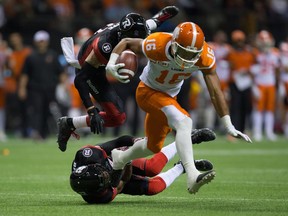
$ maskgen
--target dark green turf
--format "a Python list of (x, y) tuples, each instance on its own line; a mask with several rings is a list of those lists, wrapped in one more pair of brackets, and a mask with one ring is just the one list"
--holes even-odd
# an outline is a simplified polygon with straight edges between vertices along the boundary
[[(179, 177), (174, 184), (161, 194), (154, 196), (136, 196), (120, 195), (111, 203), (107, 205), (86, 205), (82, 198), (71, 190), (69, 184), (69, 175), (71, 164), (75, 151), (84, 144), (92, 144), (97, 143), (97, 136), (90, 137), (79, 141), (71, 140), (66, 153), (60, 152), (54, 139), (50, 139), (43, 143), (36, 143), (32, 141), (12, 138), (6, 143), (0, 143), (0, 150), (7, 148), (11, 151), (8, 156), (0, 155), (0, 216), (62, 215), (77, 215), (81, 216), (96, 215), (129, 215), (133, 216), (144, 215), (153, 215), (172, 216), (187, 215), (223, 216), (230, 215), (277, 216), (288, 215), (288, 140), (283, 138), (274, 143), (266, 141), (259, 143), (250, 144), (243, 142), (227, 143), (225, 138), (218, 136), (216, 141), (194, 146), (195, 158), (207, 158), (213, 162), (216, 170), (216, 177), (210, 184), (206, 185), (195, 195), (190, 195), (186, 190), (186, 175)], [(166, 168), (171, 167), (179, 158), (175, 158)]]

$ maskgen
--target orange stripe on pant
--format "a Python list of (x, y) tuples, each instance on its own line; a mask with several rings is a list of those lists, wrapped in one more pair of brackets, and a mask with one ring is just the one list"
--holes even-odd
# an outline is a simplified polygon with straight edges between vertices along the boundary
[(136, 94), (136, 99), (139, 106), (142, 110), (146, 112), (145, 127), (145, 134), (148, 139), (147, 145), (148, 149), (155, 153), (159, 152), (162, 148), (164, 144), (165, 139), (167, 135), (172, 129), (169, 127), (167, 119), (165, 115), (160, 109), (166, 106), (171, 105), (175, 106), (179, 111), (188, 116), (190, 115), (177, 103), (176, 98), (173, 98), (167, 94), (158, 91), (151, 88), (147, 86), (142, 82), (140, 82), (137, 89)]
[(276, 90), (275, 86), (263, 86), (259, 85), (258, 87), (260, 92), (260, 99), (256, 101), (256, 105), (257, 111), (272, 111), (272, 113), (275, 109)]

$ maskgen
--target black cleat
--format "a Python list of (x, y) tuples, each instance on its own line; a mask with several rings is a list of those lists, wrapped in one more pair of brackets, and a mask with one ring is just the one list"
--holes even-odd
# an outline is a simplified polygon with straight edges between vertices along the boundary
[(116, 187), (118, 186), (123, 174), (123, 169), (118, 170), (114, 170), (113, 168), (113, 170), (110, 177), (111, 177), (111, 185), (112, 187)]
[(172, 18), (178, 14), (179, 10), (176, 6), (168, 6), (164, 8), (152, 17), (152, 18), (156, 23), (158, 28), (164, 21), (165, 21)]
[(216, 135), (211, 129), (207, 128), (202, 128), (200, 129), (196, 129), (192, 130), (191, 136), (192, 142), (192, 144), (200, 144), (202, 142), (206, 142), (211, 141), (216, 139)]
[(203, 171), (209, 171), (213, 169), (213, 164), (208, 160), (202, 159), (198, 159), (200, 160), (194, 160), (195, 166), (198, 169), (196, 170)]
[[(209, 161), (204, 159), (200, 159), (198, 160), (194, 160), (195, 166), (197, 170), (202, 171), (209, 171), (213, 169), (213, 164)], [(180, 159), (178, 162), (173, 165), (175, 166), (177, 164), (181, 164), (183, 166), (184, 170), (183, 174), (184, 172), (185, 174), (185, 169)]]
[(74, 131), (75, 129), (74, 127), (70, 128), (67, 122), (68, 117), (64, 116), (66, 117), (63, 117), (59, 118), (57, 123), (58, 127), (57, 141), (59, 148), (62, 152), (66, 151), (67, 145), (67, 143), (71, 135), (72, 134), (76, 134), (78, 136)]

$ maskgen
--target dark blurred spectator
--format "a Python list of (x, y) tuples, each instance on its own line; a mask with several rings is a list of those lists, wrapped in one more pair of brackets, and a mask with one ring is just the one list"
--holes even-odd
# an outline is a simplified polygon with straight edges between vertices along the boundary
[(229, 63), (231, 68), (229, 90), (230, 88), (230, 112), (232, 123), (242, 132), (244, 132), (247, 121), (251, 116), (252, 106), (251, 90), (252, 82), (250, 69), (251, 65), (255, 63), (255, 57), (250, 47), (246, 43), (246, 36), (244, 32), (240, 30), (234, 30), (231, 35), (231, 37), (233, 48), (229, 54), (227, 55), (227, 59)]
[(288, 41), (284, 41), (280, 43), (280, 67), (281, 76), (280, 81), (280, 82), (283, 88), (284, 88), (281, 97), (283, 105), (283, 116), (282, 120), (284, 133), (285, 137), (288, 138)]
[(273, 35), (276, 41), (276, 44), (278, 44), (277, 42), (284, 40), (285, 38), (288, 34), (288, 1), (286, 0), (270, 0), (269, 2), (268, 0), (269, 14), (269, 20), (268, 18), (269, 25), (269, 29)]
[[(54, 107), (55, 103), (55, 92), (57, 84), (62, 81), (64, 76), (63, 69), (60, 64), (56, 52), (49, 48), (49, 36), (48, 32), (42, 30), (34, 33), (34, 38), (35, 48), (31, 54), (26, 59), (20, 80), (19, 89), (19, 97), (23, 100), (27, 100), (28, 120), (28, 125), (30, 130), (29, 135), (31, 138), (39, 140), (45, 139), (49, 134), (48, 122), (50, 114), (55, 114), (50, 112), (50, 108)], [(56, 127), (56, 121), (53, 127)]]
[(19, 79), (23, 68), (24, 62), (27, 56), (31, 53), (32, 49), (29, 47), (24, 45), (22, 36), (19, 32), (14, 32), (9, 35), (9, 44), (12, 50), (11, 54), (9, 57), (8, 66), (10, 70), (10, 74), (5, 78), (6, 100), (6, 115), (9, 120), (6, 124), (7, 130), (18, 133), (20, 132), (24, 137), (27, 136), (25, 129), (26, 119), (25, 111), (26, 105), (19, 99), (17, 91), (18, 89)]

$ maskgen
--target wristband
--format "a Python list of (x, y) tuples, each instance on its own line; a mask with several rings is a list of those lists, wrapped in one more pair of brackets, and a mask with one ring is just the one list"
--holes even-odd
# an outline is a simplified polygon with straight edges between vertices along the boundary
[(151, 19), (147, 19), (149, 20), (146, 20), (146, 24), (148, 27), (150, 31), (152, 31), (156, 29), (157, 27), (157, 22), (156, 24), (155, 20)]
[(110, 64), (115, 65), (116, 62), (119, 56), (119, 54), (115, 53), (111, 53), (109, 61), (107, 65), (112, 65)]
[(96, 107), (92, 106), (91, 106), (87, 108), (87, 112), (88, 112)]
[(226, 115), (222, 117), (221, 120), (225, 127), (227, 128), (233, 126), (231, 120), (230, 115)]

